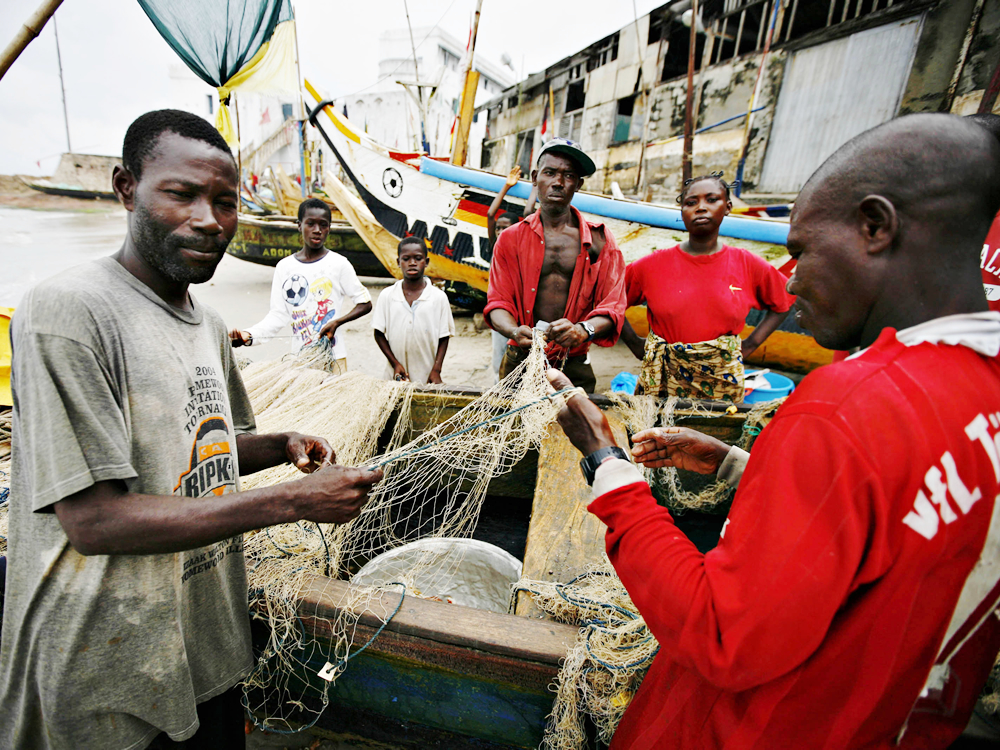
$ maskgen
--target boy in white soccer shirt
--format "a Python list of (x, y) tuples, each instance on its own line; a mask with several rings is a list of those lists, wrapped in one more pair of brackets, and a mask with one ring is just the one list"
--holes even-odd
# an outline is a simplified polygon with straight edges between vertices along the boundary
[[(347, 372), (346, 345), (335, 335), (340, 325), (363, 316), (373, 310), (370, 295), (359, 281), (353, 268), (344, 257), (325, 248), (324, 244), (329, 233), (332, 215), (329, 206), (320, 199), (310, 198), (299, 205), (298, 220), (303, 239), (303, 250), (278, 262), (273, 278), (269, 313), (261, 321), (245, 330), (234, 329), (229, 333), (233, 347), (264, 343), (290, 324), (294, 338), (293, 350), (314, 343), (323, 335), (332, 341), (336, 373)], [(345, 311), (350, 299), (356, 304)]]
[(444, 292), (434, 287), (424, 275), (428, 260), (426, 244), (421, 238), (407, 237), (398, 244), (398, 263), (404, 278), (380, 294), (376, 304), (373, 322), (375, 340), (387, 360), (385, 379), (407, 380), (417, 383), (441, 383), (441, 370), (451, 336), (456, 334), (449, 301)]

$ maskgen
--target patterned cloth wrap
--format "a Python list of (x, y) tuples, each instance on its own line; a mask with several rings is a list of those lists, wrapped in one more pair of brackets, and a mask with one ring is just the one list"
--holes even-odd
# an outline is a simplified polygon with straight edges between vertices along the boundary
[(676, 396), (680, 398), (718, 400), (741, 404), (744, 398), (744, 371), (740, 337), (733, 335), (724, 335), (714, 340), (692, 343), (669, 343), (651, 331), (647, 338), (636, 392), (661, 397)]

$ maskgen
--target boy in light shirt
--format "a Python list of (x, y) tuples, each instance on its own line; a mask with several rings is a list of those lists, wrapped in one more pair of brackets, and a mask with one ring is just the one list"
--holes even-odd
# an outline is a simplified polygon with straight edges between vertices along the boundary
[(370, 295), (358, 279), (354, 269), (344, 257), (327, 249), (325, 243), (331, 227), (331, 209), (321, 199), (311, 198), (299, 205), (298, 221), (303, 240), (302, 250), (278, 262), (273, 279), (269, 313), (260, 321), (246, 330), (234, 329), (229, 333), (233, 347), (261, 344), (278, 335), (290, 324), (294, 350), (315, 343), (321, 336), (331, 340), (335, 372), (341, 374), (347, 371), (346, 347), (341, 337), (335, 336), (339, 327), (368, 313), (372, 308)]
[(450, 338), (455, 332), (450, 304), (444, 292), (434, 287), (424, 274), (428, 261), (426, 243), (418, 237), (406, 237), (399, 243), (397, 260), (404, 278), (380, 294), (375, 306), (373, 324), (375, 340), (387, 360), (384, 379), (408, 380), (417, 383), (441, 383), (441, 370)]

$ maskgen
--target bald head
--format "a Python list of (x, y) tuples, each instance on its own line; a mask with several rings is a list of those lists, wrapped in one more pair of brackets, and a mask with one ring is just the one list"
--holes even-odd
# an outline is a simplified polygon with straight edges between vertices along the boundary
[(789, 252), (799, 260), (788, 290), (799, 296), (799, 321), (825, 347), (839, 349), (870, 345), (884, 327), (903, 328), (945, 315), (986, 310), (979, 265), (983, 241), (1000, 205), (1000, 142), (983, 128), (962, 118), (940, 114), (922, 114), (900, 118), (856, 136), (828, 159), (812, 176), (796, 200), (788, 242)]
[(902, 220), (896, 244), (903, 244), (914, 231), (925, 237), (932, 234), (944, 241), (943, 249), (966, 245), (978, 254), (983, 239), (1000, 206), (1000, 142), (970, 120), (944, 114), (919, 114), (899, 118), (860, 134), (839, 149), (811, 176), (799, 197), (799, 204), (816, 199), (825, 203), (830, 211), (849, 216), (867, 195), (878, 195), (890, 202)]

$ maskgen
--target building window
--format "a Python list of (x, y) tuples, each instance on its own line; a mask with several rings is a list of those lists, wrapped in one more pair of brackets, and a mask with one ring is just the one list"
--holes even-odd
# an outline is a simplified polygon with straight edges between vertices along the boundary
[(293, 104), (289, 103), (282, 103), (282, 114), (283, 120), (287, 120), (292, 119), (293, 115)]
[(589, 72), (608, 63), (617, 59), (619, 43), (619, 33), (617, 32), (599, 42), (591, 47), (591, 53), (587, 60), (587, 71)]
[[(761, 50), (774, 12), (774, 0), (725, 0), (720, 13), (703, 17), (704, 26), (711, 28), (713, 44), (710, 54), (710, 63), (715, 64)], [(772, 41), (772, 46), (800, 38), (815, 31), (845, 23), (856, 21), (886, 10), (893, 5), (893, 0), (813, 0), (809, 2), (795, 0), (785, 4), (784, 13), (779, 13)], [(679, 23), (673, 22), (669, 31), (670, 47), (674, 46)], [(690, 30), (682, 26), (684, 34)]]
[(515, 153), (515, 164), (521, 168), (522, 174), (527, 175), (531, 173), (535, 130), (531, 129), (517, 134), (516, 148)]
[[(661, 74), (661, 81), (665, 81), (682, 76), (687, 75), (690, 45), (690, 28), (685, 26), (678, 20), (672, 20), (667, 30), (668, 40), (663, 58), (663, 66)], [(697, 33), (695, 49), (695, 71), (700, 70), (701, 66), (706, 35)]]
[(558, 133), (559, 137), (566, 138), (580, 143), (582, 129), (583, 109), (578, 111), (566, 114), (559, 120)]
[(655, 17), (655, 18), (651, 16), (649, 26), (647, 45), (655, 44), (659, 42), (667, 25), (667, 21), (663, 16)]
[(636, 99), (636, 95), (632, 95), (618, 100), (617, 107), (617, 111), (612, 138), (612, 143), (620, 143), (629, 140), (632, 120)]
[(490, 169), (493, 165), (494, 160), (498, 154), (502, 153), (502, 138), (488, 142), (484, 142), (482, 148), (480, 169)]
[(209, 94), (205, 96), (207, 96), (208, 104), (208, 114), (211, 115), (214, 113), (214, 94)]
[(442, 64), (445, 67), (452, 70), (457, 70), (461, 58), (443, 47), (439, 46), (439, 50), (441, 54)]
[(585, 103), (585, 98), (584, 83), (582, 80), (571, 83), (567, 86), (565, 112), (572, 112), (583, 108)]
[(518, 106), (519, 98), (517, 94), (509, 97), (507, 101), (507, 108), (513, 108)]

